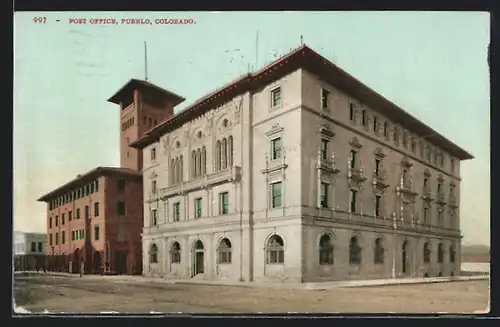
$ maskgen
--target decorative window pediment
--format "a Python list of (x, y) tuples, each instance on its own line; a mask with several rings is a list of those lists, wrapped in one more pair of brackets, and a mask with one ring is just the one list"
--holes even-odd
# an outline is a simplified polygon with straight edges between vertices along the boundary
[(402, 160), (401, 163), (402, 166), (406, 168), (409, 168), (413, 166), (413, 163), (411, 163), (409, 157), (405, 155)]
[(352, 147), (359, 149), (362, 148), (363, 145), (360, 143), (357, 137), (353, 137), (349, 143)]
[(335, 134), (329, 127), (328, 125), (323, 125), (319, 130), (322, 138), (331, 139)]
[(437, 179), (439, 182), (443, 182), (444, 180), (443, 176), (440, 174)]
[(150, 175), (149, 173), (149, 177), (152, 178), (156, 178), (158, 176), (156, 172), (154, 171), (152, 171)]
[(266, 131), (266, 136), (271, 137), (278, 136), (283, 133), (284, 129), (284, 128), (279, 125), (279, 123), (277, 123), (272, 126), (272, 127), (267, 133)]
[(424, 172), (424, 176), (429, 177), (432, 175), (429, 169), (427, 167)]
[(383, 150), (382, 148), (376, 148), (375, 152), (374, 150), (374, 155), (378, 158), (383, 159), (386, 155)]

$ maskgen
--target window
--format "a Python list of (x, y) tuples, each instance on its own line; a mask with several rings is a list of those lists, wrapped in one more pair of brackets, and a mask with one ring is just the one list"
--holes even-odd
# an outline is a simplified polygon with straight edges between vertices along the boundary
[(157, 120), (155, 118), (154, 120), (154, 126), (158, 125), (157, 124)]
[(51, 234), (49, 234), (49, 245), (52, 245), (53, 243), (53, 235)]
[(354, 169), (356, 166), (356, 162), (357, 152), (353, 150), (350, 151), (349, 162), (349, 168)]
[(271, 153), (272, 151), (271, 159), (274, 160), (281, 158), (281, 151), (282, 149), (281, 138), (276, 138), (272, 140), (271, 141)]
[(31, 242), (31, 252), (36, 252), (36, 242)]
[(329, 192), (329, 184), (327, 183), (321, 182), (320, 187), (321, 187), (320, 192), (320, 204), (321, 208), (328, 208), (329, 206), (328, 200)]
[(396, 145), (400, 144), (399, 143), (399, 137), (398, 128), (396, 127), (394, 127), (393, 134), (393, 140)]
[(58, 245), (59, 243), (59, 234), (60, 233), (56, 232), (55, 237), (55, 245)]
[(124, 224), (120, 224), (118, 227), (117, 236), (117, 240), (120, 242), (124, 242), (126, 239), (126, 226)]
[(77, 208), (76, 215), (76, 219), (80, 219), (80, 208)]
[(349, 117), (350, 121), (354, 122), (355, 120), (355, 114), (354, 107), (353, 103), (349, 103)]
[(443, 227), (443, 213), (442, 209), (438, 209), (437, 212), (437, 223), (438, 227)]
[(68, 220), (71, 221), (72, 221), (72, 211), (69, 211), (68, 214)]
[(281, 190), (281, 182), (271, 183), (271, 208), (277, 208), (281, 207), (282, 203), (281, 198), (282, 193)]
[(83, 240), (85, 237), (85, 230), (82, 229), (81, 232), (81, 239)]
[(97, 217), (99, 216), (99, 202), (95, 202), (94, 205), (94, 216)]
[(151, 181), (151, 192), (152, 194), (156, 194), (157, 192), (157, 182), (158, 181), (155, 180)]
[(117, 204), (117, 211), (118, 215), (120, 215), (121, 216), (126, 214), (125, 202), (121, 201), (118, 201)]
[(450, 258), (450, 263), (455, 263), (455, 257), (456, 255), (454, 246), (450, 246), (449, 252)]
[(284, 263), (284, 244), (283, 240), (280, 236), (276, 235), (274, 235), (269, 238), (266, 248), (267, 258), (267, 263), (270, 264)]
[(280, 87), (277, 88), (271, 91), (271, 107), (273, 107), (277, 106), (281, 104), (281, 91)]
[(99, 188), (99, 181), (97, 180), (93, 183), (95, 183), (95, 191), (98, 192)]
[(152, 209), (151, 212), (151, 224), (154, 226), (158, 225), (157, 224), (157, 211), (156, 209)]
[(152, 127), (153, 123), (153, 122), (152, 118), (149, 118), (148, 120), (149, 122), (148, 127)]
[(330, 92), (328, 90), (324, 89), (322, 89), (322, 109), (328, 109), (329, 107), (329, 98)]
[(94, 240), (97, 241), (99, 240), (99, 227), (100, 226), (96, 225), (94, 227)]
[(406, 148), (408, 147), (408, 136), (406, 132), (403, 132), (403, 147)]
[(125, 191), (125, 185), (126, 183), (124, 179), (121, 178), (117, 180), (117, 189), (119, 193), (121, 193)]
[(376, 116), (374, 116), (373, 119), (373, 131), (374, 133), (378, 133), (378, 120)]
[(381, 160), (379, 159), (375, 159), (375, 175), (378, 176), (379, 176), (380, 168)]
[(89, 207), (87, 204), (84, 209), (85, 217), (85, 219), (91, 218), (89, 216)]
[(42, 242), (38, 242), (37, 246), (38, 244), (38, 252), (42, 253), (43, 251), (43, 244)]
[(455, 171), (455, 161), (452, 157), (452, 159), (450, 159), (450, 169), (453, 174)]
[(61, 224), (64, 225), (65, 225), (65, 214), (64, 212), (61, 216)]
[(388, 138), (388, 124), (389, 123), (385, 122), (384, 121), (383, 130), (384, 137)]
[(424, 244), (423, 251), (423, 255), (424, 263), (430, 263), (430, 254), (429, 244), (427, 242)]
[(424, 224), (428, 224), (428, 210), (429, 210), (426, 206), (424, 209)]
[(196, 198), (195, 201), (195, 209), (194, 207), (195, 214), (195, 218), (200, 218), (202, 215), (202, 198)]
[(65, 244), (65, 231), (62, 231), (61, 234), (61, 244)]
[(176, 202), (178, 203), (174, 203), (173, 208), (173, 217), (174, 221), (179, 221), (180, 219), (180, 202)]
[(381, 198), (381, 196), (380, 195), (376, 195), (375, 198), (375, 217), (380, 217)]
[(350, 241), (349, 248), (349, 263), (352, 264), (360, 264), (361, 262), (361, 248), (359, 245), (358, 238), (355, 236), (353, 236)]
[(328, 234), (324, 234), (321, 238), (320, 240), (319, 249), (319, 261), (320, 265), (332, 265), (334, 262), (334, 258), (333, 253), (334, 247), (333, 247), (331, 238)]
[(231, 263), (232, 261), (231, 254), (232, 250), (231, 247), (231, 243), (228, 238), (223, 238), (225, 239), (222, 239), (219, 245), (218, 251), (219, 263)]
[(366, 110), (362, 110), (362, 124), (363, 126), (367, 126), (367, 115)]
[(384, 262), (384, 251), (383, 242), (382, 238), (377, 238), (375, 242), (374, 257), (374, 263), (377, 264), (383, 264)]
[(351, 190), (350, 193), (350, 203), (349, 210), (350, 208), (350, 213), (355, 213), (356, 211), (356, 201), (357, 191), (355, 190)]
[(228, 196), (228, 192), (224, 192), (219, 194), (219, 214), (221, 215), (228, 214), (228, 200), (229, 202)]
[(174, 242), (172, 245), (171, 250), (171, 254), (170, 252), (171, 258), (171, 263), (180, 263), (181, 261), (181, 250), (180, 245), (178, 242)]
[(152, 148), (150, 153), (151, 157), (151, 161), (155, 161), (156, 159), (156, 148)]
[(325, 160), (327, 159), (328, 151), (328, 145), (329, 141), (325, 139), (322, 139), (321, 142), (321, 158)]
[(150, 261), (150, 263), (158, 263), (158, 249), (156, 245), (157, 244), (152, 244), (149, 251)]
[(52, 228), (52, 217), (50, 217), (49, 220), (49, 228)]
[(438, 246), (438, 250), (437, 257), (438, 257), (437, 259), (438, 263), (443, 263), (444, 254), (443, 251), (444, 253), (443, 245), (441, 242)]
[(72, 238), (70, 238), (74, 241), (75, 240), (75, 236), (76, 234), (74, 230), (72, 232)]
[(58, 216), (55, 216), (55, 226), (57, 227), (59, 225), (59, 221)]

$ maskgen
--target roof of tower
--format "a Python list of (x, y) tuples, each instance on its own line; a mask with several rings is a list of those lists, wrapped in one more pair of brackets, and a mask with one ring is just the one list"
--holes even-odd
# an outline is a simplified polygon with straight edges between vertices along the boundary
[(162, 88), (154, 84), (147, 81), (136, 79), (130, 79), (125, 85), (112, 96), (107, 101), (117, 104), (119, 104), (124, 95), (132, 93), (136, 88), (142, 92), (149, 90), (154, 90), (163, 94), (174, 101), (173, 107), (179, 104), (185, 100), (185, 98), (175, 93)]

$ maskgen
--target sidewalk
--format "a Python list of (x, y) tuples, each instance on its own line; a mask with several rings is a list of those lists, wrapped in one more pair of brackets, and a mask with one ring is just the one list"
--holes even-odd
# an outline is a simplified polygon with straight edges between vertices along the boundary
[[(106, 279), (119, 282), (156, 283), (196, 285), (227, 286), (263, 288), (297, 289), (299, 290), (324, 290), (338, 288), (365, 287), (415, 284), (423, 284), (449, 282), (467, 281), (476, 280), (490, 280), (490, 275), (459, 276), (451, 277), (419, 278), (405, 278), (369, 280), (357, 280), (347, 281), (325, 282), (301, 283), (282, 283), (260, 282), (242, 282), (228, 281), (198, 280), (172, 280), (159, 277), (130, 276), (128, 275), (83, 275), (82, 278), (87, 279), (101, 280)], [(28, 271), (24, 272), (15, 272), (15, 275), (44, 275), (64, 277), (80, 278), (78, 274), (72, 274), (60, 272), (39, 272)]]

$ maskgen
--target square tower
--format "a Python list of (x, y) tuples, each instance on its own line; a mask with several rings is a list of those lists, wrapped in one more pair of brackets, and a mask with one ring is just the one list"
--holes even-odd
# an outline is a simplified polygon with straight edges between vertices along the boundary
[(129, 145), (144, 136), (146, 132), (173, 116), (173, 108), (185, 100), (183, 97), (143, 80), (132, 79), (121, 88), (121, 89), (108, 99), (108, 101), (120, 105), (120, 167), (135, 170), (142, 170), (142, 151), (131, 147)]

